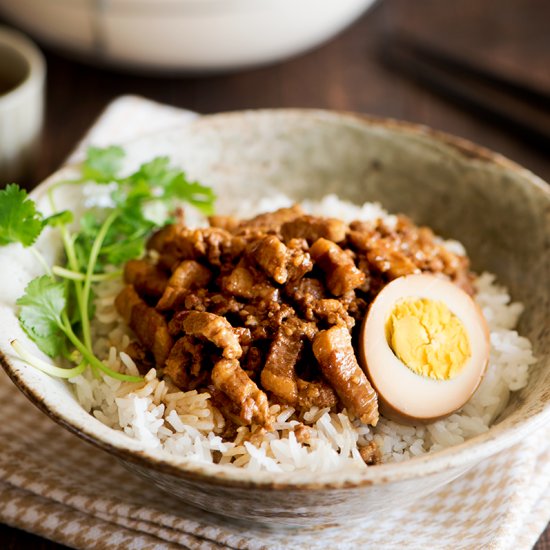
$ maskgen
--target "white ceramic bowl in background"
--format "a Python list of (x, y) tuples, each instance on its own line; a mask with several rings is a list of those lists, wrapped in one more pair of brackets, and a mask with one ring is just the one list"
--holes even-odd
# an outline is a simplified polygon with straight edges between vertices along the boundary
[(24, 178), (28, 175), (37, 154), (43, 119), (45, 68), (43, 56), (35, 45), (21, 34), (4, 26), (0, 26), (0, 85), (5, 86), (5, 90), (0, 90), (0, 188), (6, 183)]
[[(168, 155), (174, 164), (185, 169), (190, 177), (215, 188), (221, 214), (227, 201), (265, 199), (279, 190), (298, 200), (333, 193), (359, 204), (374, 199), (391, 211), (409, 214), (417, 223), (428, 224), (444, 237), (460, 239), (466, 246), (476, 271), (491, 270), (525, 308), (518, 331), (531, 339), (539, 363), (531, 369), (528, 386), (513, 395), (506, 410), (490, 430), (459, 445), (411, 460), (344, 472), (285, 474), (221, 468), (217, 465), (197, 463), (151, 448), (119, 431), (114, 431), (83, 410), (66, 384), (37, 371), (15, 357), (8, 341), (17, 337), (27, 349), (39, 353), (23, 333), (15, 314), (15, 302), (29, 280), (41, 270), (31, 252), (15, 245), (0, 249), (0, 362), (18, 387), (44, 412), (70, 430), (122, 460), (131, 469), (158, 486), (203, 509), (258, 524), (310, 527), (360, 520), (372, 510), (389, 511), (411, 503), (457, 477), (477, 463), (522, 442), (532, 431), (550, 421), (550, 333), (548, 329), (550, 250), (550, 188), (532, 174), (504, 158), (462, 140), (434, 132), (423, 127), (355, 115), (321, 111), (275, 110), (204, 116), (182, 127), (139, 139), (126, 145), (126, 169), (136, 169), (141, 163), (159, 155)], [(80, 186), (58, 187), (59, 199), (78, 216), (83, 203)], [(77, 177), (75, 169), (66, 167), (32, 192), (42, 209), (47, 202), (47, 189), (56, 181)], [(40, 239), (38, 246), (49, 259), (60, 249), (60, 238), (52, 232)]]
[(300, 53), (329, 39), (348, 25), (373, 4), (375, 0), (70, 0), (0, 0), (0, 13), (42, 41), (92, 60), (126, 69), (156, 71), (225, 71), (269, 63)]

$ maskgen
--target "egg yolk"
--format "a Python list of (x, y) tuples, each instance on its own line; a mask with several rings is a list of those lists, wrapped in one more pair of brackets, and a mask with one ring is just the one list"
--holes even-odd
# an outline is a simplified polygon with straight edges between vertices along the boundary
[(461, 371), (471, 354), (469, 339), (464, 325), (449, 309), (443, 302), (423, 298), (401, 300), (396, 303), (386, 323), (385, 329), (387, 341), (395, 355), (410, 369), (417, 374), (439, 380), (447, 380), (453, 378)]

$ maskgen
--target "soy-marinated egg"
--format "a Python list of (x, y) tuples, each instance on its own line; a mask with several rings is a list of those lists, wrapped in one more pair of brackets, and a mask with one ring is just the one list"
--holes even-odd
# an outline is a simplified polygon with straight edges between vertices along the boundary
[(377, 392), (382, 415), (400, 422), (413, 423), (432, 421), (446, 416), (462, 407), (472, 395), (482, 380), (489, 359), (489, 333), (483, 314), (470, 296), (450, 281), (427, 274), (399, 277), (384, 287), (372, 304), (363, 325), (359, 344), (361, 360), (371, 382)]

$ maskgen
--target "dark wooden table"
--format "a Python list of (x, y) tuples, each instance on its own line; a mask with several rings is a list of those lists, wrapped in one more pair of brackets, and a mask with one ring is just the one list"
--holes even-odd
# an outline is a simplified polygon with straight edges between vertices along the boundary
[[(274, 66), (228, 75), (194, 78), (155, 78), (122, 74), (79, 64), (47, 50), (48, 71), (47, 112), (42, 155), (30, 185), (35, 184), (56, 169), (108, 102), (122, 94), (131, 93), (205, 113), (230, 110), (278, 107), (309, 107), (351, 110), (419, 122), (472, 140), (500, 152), (550, 181), (550, 157), (534, 150), (504, 128), (495, 126), (391, 71), (380, 62), (379, 55), (387, 33), (405, 30), (435, 45), (550, 91), (550, 3), (546, 0), (462, 0), (458, 2), (444, 2), (440, 0), (382, 0), (374, 9), (336, 39), (312, 52)], [(60, 549), (59, 545), (5, 526), (0, 526), (0, 549)], [(550, 529), (537, 543), (536, 550), (550, 550)]]

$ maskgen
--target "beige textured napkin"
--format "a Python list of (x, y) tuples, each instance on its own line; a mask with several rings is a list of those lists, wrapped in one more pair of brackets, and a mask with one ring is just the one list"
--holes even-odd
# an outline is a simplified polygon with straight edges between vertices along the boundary
[[(3, 419), (0, 428), (0, 522), (24, 529), (76, 548), (90, 549), (125, 548), (131, 549), (212, 548), (274, 549), (293, 548), (405, 548), (522, 550), (531, 548), (550, 519), (550, 426), (537, 432), (516, 447), (476, 466), (466, 474), (418, 503), (387, 513), (366, 512), (364, 521), (354, 527), (320, 533), (315, 531), (273, 533), (251, 529), (249, 525), (238, 525), (195, 509), (161, 492), (128, 472), (112, 457), (73, 436), (41, 413), (20, 394), (4, 373), (0, 371), (0, 402)], [(122, 143), (143, 133), (183, 123), (195, 114), (129, 96), (118, 99), (109, 106), (72, 158), (78, 158), (83, 144)]]

